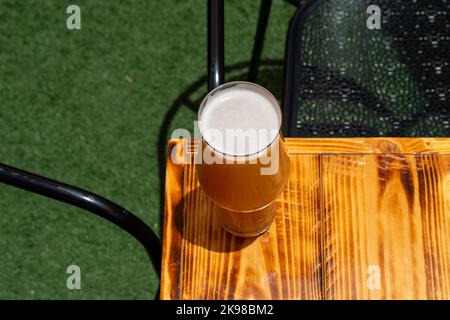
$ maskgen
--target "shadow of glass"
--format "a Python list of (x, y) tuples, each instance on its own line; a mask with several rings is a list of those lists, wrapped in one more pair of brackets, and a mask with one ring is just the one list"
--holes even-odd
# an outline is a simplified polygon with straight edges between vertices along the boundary
[(255, 241), (258, 237), (245, 238), (234, 236), (223, 229), (220, 225), (217, 214), (218, 209), (199, 186), (186, 194), (177, 206), (174, 213), (175, 228), (183, 239), (191, 244), (204, 248), (210, 251), (219, 252), (234, 252), (244, 249)]

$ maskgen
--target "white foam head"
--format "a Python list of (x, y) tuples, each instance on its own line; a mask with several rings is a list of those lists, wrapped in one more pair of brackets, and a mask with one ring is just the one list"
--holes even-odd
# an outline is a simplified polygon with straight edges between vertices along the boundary
[[(204, 140), (213, 148), (218, 151), (227, 155), (240, 156), (248, 155), (257, 153), (263, 150), (277, 138), (281, 124), (281, 112), (277, 101), (270, 92), (259, 86), (251, 83), (241, 82), (233, 82), (224, 85), (212, 92), (205, 99), (200, 107), (198, 119), (199, 123), (199, 128)], [(237, 134), (237, 139), (230, 138), (230, 134)], [(253, 140), (255, 132), (257, 141)], [(243, 144), (239, 142), (239, 139), (244, 142)]]

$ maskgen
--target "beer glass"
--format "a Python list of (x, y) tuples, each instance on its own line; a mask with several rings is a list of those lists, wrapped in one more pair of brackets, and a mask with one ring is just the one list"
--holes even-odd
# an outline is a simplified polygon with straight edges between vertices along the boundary
[(237, 236), (248, 237), (259, 235), (269, 228), (275, 217), (274, 201), (286, 185), (289, 174), (289, 158), (286, 151), (280, 129), (282, 116), (278, 102), (269, 91), (258, 85), (252, 83), (239, 81), (224, 84), (213, 90), (203, 99), (198, 114), (198, 127), (201, 137), (196, 159), (196, 171), (201, 187), (218, 208), (219, 220), (224, 229)]

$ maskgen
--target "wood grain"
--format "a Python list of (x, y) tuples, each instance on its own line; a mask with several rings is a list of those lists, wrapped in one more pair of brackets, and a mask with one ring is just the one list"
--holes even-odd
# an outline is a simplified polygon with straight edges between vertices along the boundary
[[(294, 176), (305, 176), (302, 180), (292, 179), (276, 203), (276, 219), (268, 231), (258, 238), (240, 238), (230, 235), (220, 227), (215, 214), (216, 208), (199, 187), (194, 165), (175, 166), (169, 162), (166, 186), (166, 205), (163, 248), (163, 269), (161, 285), (161, 299), (318, 299), (322, 297), (319, 240), (319, 164), (317, 155), (307, 155), (298, 160), (291, 161), (291, 171)], [(169, 145), (169, 153), (175, 147), (172, 141)]]
[(450, 299), (450, 224), (449, 197), (447, 180), (450, 174), (450, 157), (442, 155), (369, 155), (323, 156), (321, 160), (322, 171), (322, 206), (324, 218), (324, 280), (325, 298), (333, 299)]
[(327, 139), (319, 138), (286, 138), (285, 141), (289, 147), (289, 151), (293, 154), (345, 154), (378, 153), (429, 153), (450, 154), (450, 139), (446, 138), (331, 138)]
[[(276, 220), (267, 233), (255, 239), (236, 238), (221, 229), (214, 213), (216, 209), (199, 187), (193, 164), (183, 163), (182, 149), (178, 151), (179, 165), (168, 159), (166, 181), (166, 203), (164, 221), (161, 299), (450, 299), (450, 155), (450, 139), (409, 139), (405, 138), (379, 139), (356, 139), (285, 139), (291, 160), (290, 179), (287, 187), (276, 202)], [(181, 141), (169, 141), (169, 153), (180, 145)]]

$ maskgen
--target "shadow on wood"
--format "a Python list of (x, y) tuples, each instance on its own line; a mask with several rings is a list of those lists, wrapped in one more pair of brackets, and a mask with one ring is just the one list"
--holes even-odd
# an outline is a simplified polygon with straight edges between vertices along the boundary
[[(194, 245), (200, 246), (208, 250), (216, 252), (227, 253), (238, 251), (243, 249), (252, 243), (257, 237), (247, 238), (243, 238), (234, 236), (224, 230), (220, 225), (217, 218), (217, 207), (207, 196), (200, 186), (188, 192), (179, 203), (175, 210), (174, 223), (183, 240), (187, 241)], [(189, 228), (197, 224), (201, 225), (201, 228)], [(195, 207), (195, 212), (191, 211)]]

